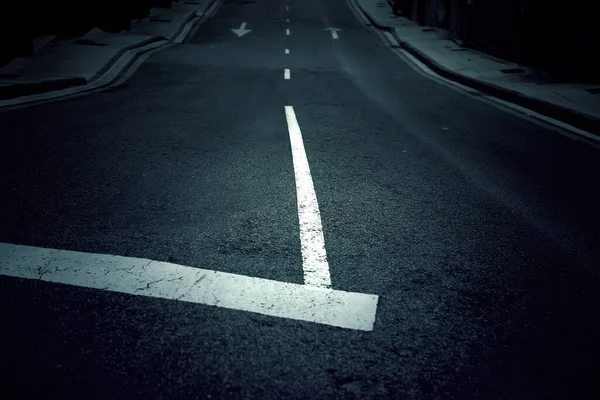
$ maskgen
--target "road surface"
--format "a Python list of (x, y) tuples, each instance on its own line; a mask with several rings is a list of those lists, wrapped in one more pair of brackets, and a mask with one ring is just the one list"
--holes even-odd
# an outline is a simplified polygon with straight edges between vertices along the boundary
[(600, 153), (597, 148), (565, 136), (557, 130), (488, 103), (429, 78), (399, 56), (342, 0), (294, 0), (227, 1), (184, 42), (152, 54), (126, 82), (112, 89), (80, 97), (0, 112), (0, 227), (0, 240), (19, 263), (21, 249), (60, 249), (67, 256), (80, 252), (141, 259), (218, 272), (302, 290), (310, 276), (316, 276), (318, 290), (377, 296), (373, 326), (354, 329), (278, 315), (148, 294), (64, 283), (70, 272), (57, 273), (59, 283), (3, 273), (0, 277), (0, 349), (3, 398), (69, 399), (282, 398), (532, 399), (598, 398), (600, 377), (599, 260)]

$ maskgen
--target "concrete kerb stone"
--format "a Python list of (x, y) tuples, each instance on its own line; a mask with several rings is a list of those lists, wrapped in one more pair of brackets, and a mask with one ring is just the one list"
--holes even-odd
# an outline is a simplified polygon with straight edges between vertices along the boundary
[(129, 46), (119, 49), (117, 53), (105, 64), (100, 69), (93, 77), (89, 78), (83, 77), (61, 78), (43, 80), (35, 82), (23, 82), (11, 84), (0, 85), (0, 100), (5, 100), (37, 94), (41, 94), (56, 91), (62, 90), (78, 86), (84, 86), (93, 82), (107, 72), (118, 60), (122, 58), (125, 53), (146, 46), (151, 43), (158, 42), (167, 39), (160, 36), (155, 36)]
[(86, 82), (85, 84), (88, 84), (96, 80), (107, 72), (126, 52), (134, 50), (145, 46), (149, 44), (169, 39), (165, 38), (161, 36), (154, 36), (140, 42), (123, 48), (118, 51), (92, 78), (88, 79), (84, 78)]
[[(178, 28), (174, 34), (173, 37), (167, 39), (167, 40), (172, 41), (182, 32), (185, 27), (193, 18), (197, 16), (197, 11), (195, 11), (189, 13), (185, 20)], [(207, 8), (211, 6), (214, 2), (213, 0), (207, 7)]]
[(498, 86), (494, 84), (463, 75), (455, 71), (440, 64), (422, 52), (410, 43), (399, 37), (396, 31), (393, 27), (381, 24), (363, 8), (359, 1), (354, 0), (350, 0), (374, 26), (381, 30), (391, 32), (402, 48), (425, 64), (428, 67), (439, 75), (443, 77), (505, 101), (516, 104), (546, 116), (562, 121), (575, 127), (589, 132), (600, 137), (600, 118), (593, 115), (588, 114), (526, 95), (520, 92)]
[(381, 30), (392, 32), (393, 28), (382, 24), (378, 21), (364, 9), (359, 1), (354, 0), (350, 0), (355, 6), (371, 23), (374, 26)]

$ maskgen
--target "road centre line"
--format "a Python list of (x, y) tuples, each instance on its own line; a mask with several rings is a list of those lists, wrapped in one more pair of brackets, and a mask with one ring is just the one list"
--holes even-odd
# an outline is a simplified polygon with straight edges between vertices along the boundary
[(372, 331), (379, 296), (327, 289), (270, 280), (190, 267), (145, 259), (102, 254), (97, 254), (0, 243), (0, 275), (62, 284), (121, 293), (181, 301), (250, 312), (271, 316), (310, 322), (357, 330)]
[(290, 35), (290, 29), (286, 29), (286, 35)]
[(286, 47), (285, 52), (285, 54), (290, 54), (289, 48), (288, 50)]
[(307, 158), (300, 129), (293, 106), (285, 106), (285, 111), (292, 152), (296, 186), (302, 257), (303, 261), (304, 281), (306, 285), (322, 287), (331, 287), (331, 281), (326, 252), (320, 212)]
[(289, 69), (285, 69), (284, 72), (284, 79), (289, 80), (290, 78), (290, 71)]

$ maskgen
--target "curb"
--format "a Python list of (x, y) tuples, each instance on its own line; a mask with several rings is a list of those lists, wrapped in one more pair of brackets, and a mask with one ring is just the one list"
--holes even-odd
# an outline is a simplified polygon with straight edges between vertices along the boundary
[(369, 20), (372, 25), (380, 30), (386, 31), (389, 32), (393, 32), (393, 28), (388, 26), (382, 25), (371, 16), (368, 12), (364, 10), (359, 2), (355, 0), (349, 0), (355, 4), (355, 5), (365, 17)]
[[(83, 77), (61, 78), (50, 79), (42, 81), (0, 84), (0, 100), (11, 100), (22, 97), (58, 91), (80, 86), (85, 86), (94, 82), (100, 78), (128, 52), (148, 45), (157, 42), (164, 41), (173, 42), (181, 33), (185, 28), (197, 15), (200, 10), (196, 10), (188, 15), (178, 28), (172, 38), (168, 38), (161, 36), (154, 36), (132, 45), (122, 48), (92, 77), (88, 79)], [(213, 0), (208, 3), (202, 12), (204, 12), (213, 6), (217, 0)]]
[[(167, 40), (171, 42), (176, 38), (178, 37), (185, 27), (192, 19), (196, 17), (198, 11), (193, 11), (195, 12), (191, 12), (185, 20), (179, 27), (175, 33), (172, 38), (164, 38)], [(207, 7), (207, 9), (211, 7), (214, 2), (213, 0)]]
[(87, 85), (97, 80), (109, 70), (126, 52), (140, 48), (152, 43), (167, 39), (160, 36), (155, 36), (144, 40), (138, 43), (122, 48), (91, 78), (80, 77), (64, 78), (57, 78), (34, 82), (9, 83), (4, 85), (0, 85), (0, 100), (8, 100), (37, 94), (41, 94), (68, 89), (74, 87)]
[(164, 40), (169, 40), (161, 36), (155, 36), (147, 39), (143, 41), (126, 47), (121, 49), (90, 79), (81, 78), (86, 81), (86, 84), (92, 83), (107, 72), (126, 52), (140, 48), (152, 43), (158, 42)]
[(422, 62), (439, 75), (443, 77), (505, 101), (518, 105), (551, 118), (564, 122), (578, 128), (600, 136), (600, 117), (598, 117), (539, 99), (528, 96), (520, 92), (505, 88), (483, 81), (468, 77), (441, 65), (426, 55), (409, 43), (398, 36), (393, 27), (382, 25), (375, 20), (361, 5), (358, 1), (351, 0), (366, 18), (377, 28), (392, 33), (399, 43), (402, 48)]
[(549, 117), (566, 123), (578, 128), (600, 136), (600, 118), (536, 98), (529, 96), (517, 91), (505, 88), (473, 78), (465, 76), (441, 65), (424, 54), (409, 43), (400, 39), (394, 31), (394, 36), (399, 42), (402, 48), (417, 58), (431, 69), (441, 76), (477, 90), (484, 93), (518, 105)]

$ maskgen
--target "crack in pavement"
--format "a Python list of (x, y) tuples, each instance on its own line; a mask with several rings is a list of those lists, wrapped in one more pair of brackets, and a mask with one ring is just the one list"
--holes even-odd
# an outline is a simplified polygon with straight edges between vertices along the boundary
[(147, 283), (145, 288), (138, 288), (134, 291), (136, 292), (144, 290), (149, 290), (151, 285), (158, 283), (165, 280), (165, 278), (160, 278), (162, 279), (155, 280)]

